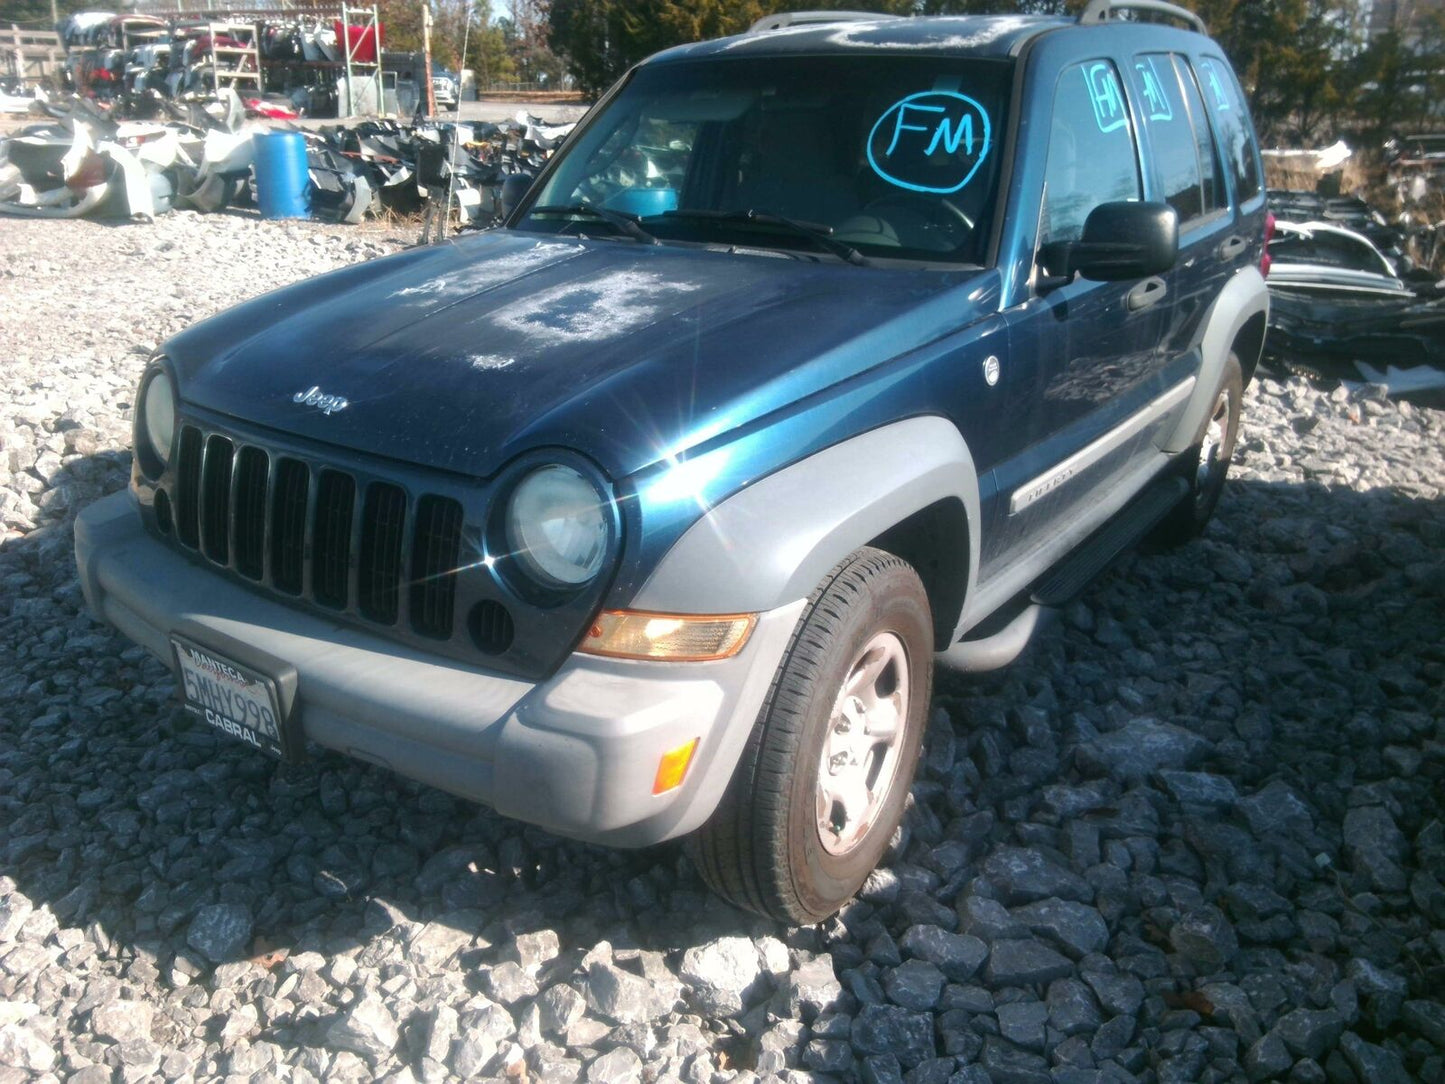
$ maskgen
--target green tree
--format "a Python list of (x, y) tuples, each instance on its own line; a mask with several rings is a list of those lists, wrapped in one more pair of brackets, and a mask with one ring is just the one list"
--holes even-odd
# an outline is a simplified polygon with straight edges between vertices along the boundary
[(1350, 86), (1345, 74), (1359, 17), (1359, 0), (1196, 0), (1188, 5), (1202, 15), (1231, 60), (1248, 94), (1251, 111), (1262, 138), (1267, 142), (1312, 142), (1321, 136), (1324, 122), (1333, 118), (1349, 100)]
[[(454, 71), (469, 68), (475, 70), (479, 83), (515, 80), (516, 72), (501, 26), (490, 20), (488, 7), (484, 0), (431, 0), (432, 28), (431, 39), (433, 68)], [(384, 45), (389, 50), (420, 52), (423, 46), (422, 5), (415, 0), (380, 0), (379, 11), (384, 28)]]
[(1371, 143), (1429, 126), (1432, 112), (1445, 97), (1445, 16), (1433, 15), (1408, 28), (1392, 27), (1380, 33), (1355, 57), (1349, 73), (1352, 85), (1357, 88), (1354, 112), (1361, 134)]
[[(739, 33), (757, 19), (776, 11), (816, 9), (818, 0), (784, 0), (780, 4), (758, 0), (551, 0), (549, 42), (553, 51), (562, 58), (584, 91), (600, 93), (634, 64), (657, 51), (683, 43)], [(913, 0), (862, 0), (850, 7), (904, 15), (914, 10)]]

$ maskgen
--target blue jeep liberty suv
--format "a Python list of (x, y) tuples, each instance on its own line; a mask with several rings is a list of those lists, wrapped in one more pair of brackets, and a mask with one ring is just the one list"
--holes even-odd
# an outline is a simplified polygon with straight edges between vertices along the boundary
[(814, 921), (840, 908), (881, 858), (902, 816), (925, 729), (935, 661), (972, 671), (1004, 665), (1023, 649), (1041, 610), (1070, 598), (1124, 548), (1146, 538), (1177, 543), (1200, 531), (1217, 503), (1266, 327), (1265, 198), (1255, 135), (1233, 70), (1196, 16), (1155, 0), (1093, 1), (1081, 17), (886, 18), (828, 11), (777, 16), (738, 36), (668, 50), (633, 68), (588, 114), (539, 176), (508, 181), (502, 227), (322, 275), (245, 303), (173, 337), (147, 367), (136, 399), (132, 485), (78, 517), (75, 554), (90, 607), (172, 667), (187, 712), (265, 753), (295, 758), (308, 741), (375, 763), (567, 836), (627, 847), (688, 835), (700, 874), (734, 904), (789, 921)]

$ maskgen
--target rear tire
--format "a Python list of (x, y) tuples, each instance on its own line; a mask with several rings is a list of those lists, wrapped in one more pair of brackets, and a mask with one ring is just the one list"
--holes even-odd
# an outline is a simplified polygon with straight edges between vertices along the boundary
[(1210, 521), (1221, 497), (1239, 432), (1243, 387), (1242, 369), (1237, 355), (1231, 352), (1225, 363), (1223, 380), (1198, 442), (1183, 458), (1182, 467), (1189, 485), (1188, 493), (1153, 530), (1150, 540), (1155, 547), (1165, 549), (1176, 548), (1199, 536)]
[(811, 923), (830, 916), (853, 896), (879, 861), (902, 817), (921, 746), (931, 692), (933, 657), (932, 618), (925, 590), (910, 564), (884, 551), (865, 547), (853, 554), (828, 575), (811, 596), (735, 772), (716, 811), (689, 841), (691, 858), (709, 887), (734, 905), (788, 923)]

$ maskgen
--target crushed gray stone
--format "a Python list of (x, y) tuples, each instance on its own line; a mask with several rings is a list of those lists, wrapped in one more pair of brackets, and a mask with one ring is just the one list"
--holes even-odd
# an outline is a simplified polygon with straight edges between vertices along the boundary
[(1205, 535), (1175, 552), (1130, 554), (1068, 606), (1015, 666), (993, 675), (937, 674), (928, 735), (904, 826), (856, 901), (819, 926), (787, 930), (733, 911), (707, 894), (678, 845), (628, 853), (566, 842), (365, 764), (321, 751), (283, 770), (190, 724), (177, 709), (168, 670), (83, 611), (69, 533), (77, 509), (126, 485), (135, 383), (159, 341), (223, 307), (294, 280), (401, 249), (411, 228), (347, 228), (178, 212), (146, 225), (0, 220), (0, 804), (0, 1083), (234, 1079), (438, 1084), (453, 1079), (750, 1084), (762, 1079), (958, 1084), (987, 1081), (1270, 1080), (1348, 1084), (1441, 1079), (1445, 1063), (1445, 411), (1391, 402), (1369, 387), (1331, 391), (1297, 379), (1258, 378), (1248, 389), (1231, 482)]

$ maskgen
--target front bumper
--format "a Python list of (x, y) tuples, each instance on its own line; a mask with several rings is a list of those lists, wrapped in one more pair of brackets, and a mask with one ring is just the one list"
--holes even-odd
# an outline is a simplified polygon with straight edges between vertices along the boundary
[[(803, 608), (803, 599), (761, 615), (747, 646), (734, 658), (706, 663), (641, 662), (571, 654), (552, 678), (537, 684), (484, 672), (291, 607), (196, 564), (144, 531), (131, 494), (119, 493), (89, 506), (75, 520), (76, 560), (85, 597), (93, 612), (172, 667), (171, 634), (220, 645), (235, 641), (296, 671), (296, 716), (306, 739), (495, 808), (503, 814), (576, 838), (619, 846), (645, 846), (692, 831), (713, 811), (731, 775)], [(699, 745), (682, 786), (660, 796), (650, 792), (661, 755), (695, 738)]]

